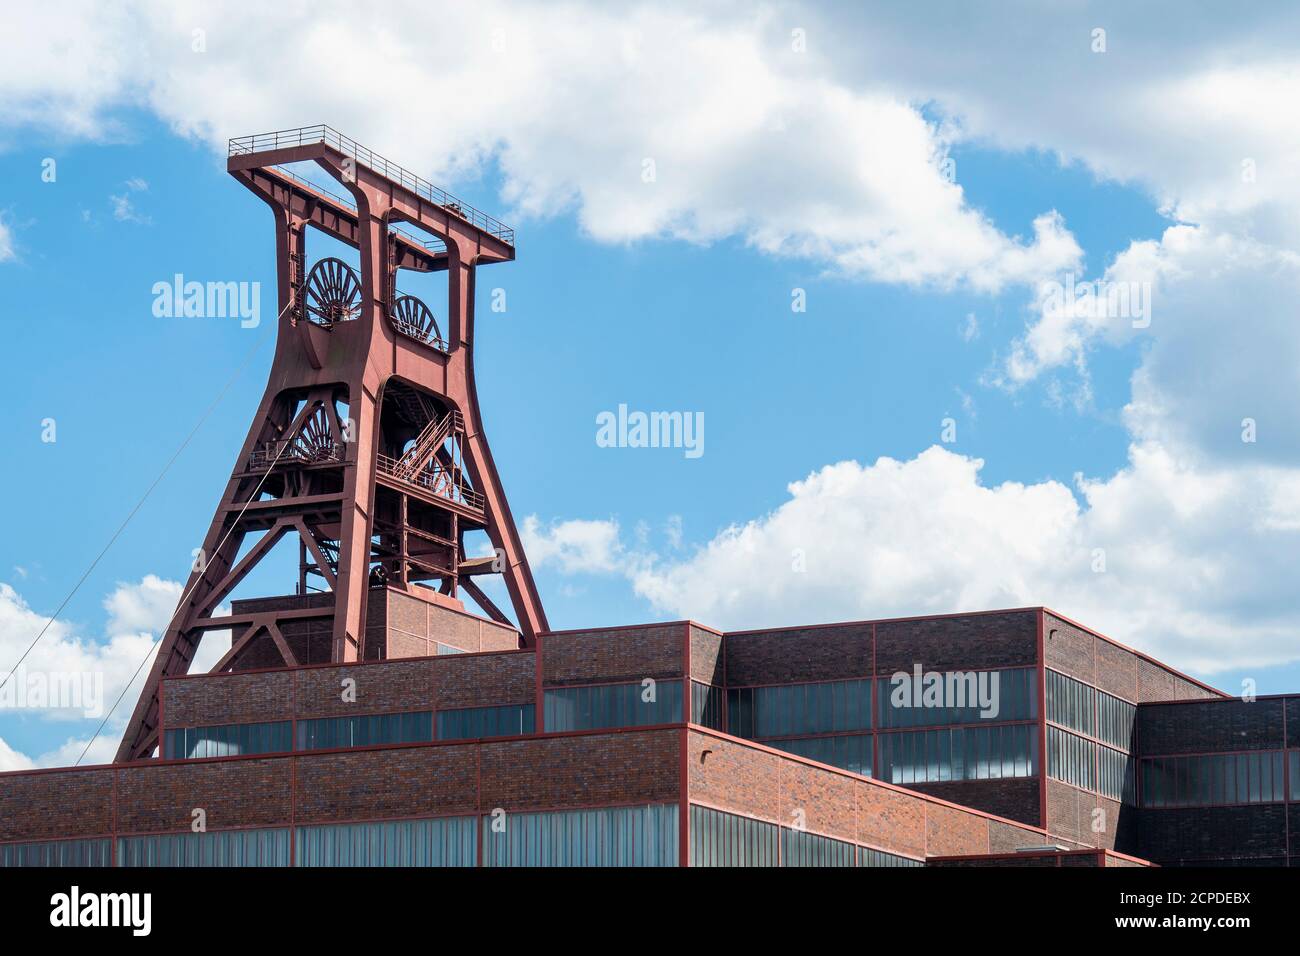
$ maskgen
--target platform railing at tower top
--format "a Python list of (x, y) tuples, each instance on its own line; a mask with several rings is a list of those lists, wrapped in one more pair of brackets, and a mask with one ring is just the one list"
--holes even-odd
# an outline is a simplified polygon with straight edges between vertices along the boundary
[[(278, 175), (291, 180), (299, 186), (331, 200), (355, 214), (357, 210), (353, 197), (343, 195), (318, 182), (298, 174), (282, 165), (268, 167)], [(446, 244), (434, 235), (421, 235), (390, 221), (388, 230), (400, 236), (411, 245), (425, 250), (434, 255), (446, 252)]]
[(363, 166), (408, 189), (510, 246), (514, 246), (514, 230), (493, 217), (460, 200), (324, 124), (233, 138), (229, 140), (229, 155), (234, 156), (320, 143), (324, 143)]

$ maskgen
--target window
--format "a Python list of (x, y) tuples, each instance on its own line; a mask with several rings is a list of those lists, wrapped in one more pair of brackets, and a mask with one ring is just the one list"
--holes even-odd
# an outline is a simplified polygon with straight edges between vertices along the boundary
[(111, 865), (111, 840), (107, 838), (98, 839), (64, 840), (19, 844), (0, 844), (0, 868), (19, 867), (107, 867)]
[(780, 826), (770, 823), (693, 805), (690, 809), (690, 850), (692, 867), (775, 867), (779, 865), (780, 839)]
[(725, 696), (722, 689), (701, 682), (691, 681), (692, 699), (692, 722), (718, 730), (723, 730), (723, 718), (725, 703)]
[(1290, 795), (1290, 799), (1293, 801), (1300, 799), (1300, 751), (1293, 750), (1289, 753)]
[(1053, 727), (1048, 727), (1047, 745), (1048, 775), (1082, 789), (1096, 791), (1096, 778), (1097, 744), (1078, 736)]
[(304, 750), (361, 747), (388, 744), (432, 741), (432, 711), (323, 718), (297, 721), (297, 749)]
[(120, 838), (117, 842), (118, 867), (255, 867), (289, 866), (289, 829), (214, 831), (200, 833), (166, 834)]
[(1034, 669), (1022, 668), (997, 671), (939, 672), (943, 684), (933, 687), (934, 700), (930, 700), (924, 684), (918, 689), (909, 678), (909, 685), (901, 686), (891, 677), (879, 677), (880, 711), (880, 726), (884, 728), (903, 728), (973, 723), (983, 720), (1009, 721), (1034, 719), (1037, 715)]
[(870, 729), (872, 725), (872, 681), (868, 679), (733, 689), (727, 691), (728, 730), (732, 735), (755, 739)]
[(851, 843), (799, 830), (782, 828), (782, 866), (791, 867), (852, 867), (856, 865), (856, 846)]
[(292, 749), (290, 721), (278, 721), (175, 729), (164, 731), (164, 758), (184, 759), (284, 752)]
[(535, 705), (527, 704), (443, 710), (437, 711), (437, 740), (482, 738), (531, 734), (535, 732)]
[(467, 817), (299, 827), (296, 831), (296, 865), (302, 867), (339, 867), (362, 866), (405, 867), (441, 867), (474, 866), (476, 862), (476, 817)]
[(643, 867), (676, 866), (678, 862), (678, 806), (674, 804), (538, 813), (510, 813), (482, 816), (483, 862), (485, 866)]
[(1097, 736), (1103, 741), (1127, 751), (1131, 750), (1136, 718), (1136, 705), (1098, 690), (1099, 729)]
[(868, 734), (855, 735), (851, 734), (808, 738), (783, 739), (766, 742), (768, 746), (790, 753), (866, 776), (872, 776), (873, 762), (872, 735)]
[(1037, 729), (1031, 724), (948, 728), (935, 730), (880, 734), (878, 743), (880, 763), (878, 777), (896, 784), (928, 783), (964, 780), (1028, 777), (1037, 773)]
[(858, 847), (858, 867), (887, 867), (891, 868), (910, 867), (922, 867), (926, 864), (922, 861), (866, 847)]
[(680, 723), (683, 719), (682, 682), (677, 680), (664, 680), (648, 684), (638, 683), (552, 688), (544, 690), (545, 728), (548, 732)]
[(1046, 712), (1048, 720), (1091, 736), (1096, 736), (1097, 689), (1049, 669), (1046, 673)]
[(1141, 761), (1141, 806), (1157, 808), (1280, 802), (1285, 799), (1284, 760), (1282, 751), (1257, 752), (1145, 758)]
[(690, 853), (692, 867), (854, 867), (917, 867), (925, 865), (922, 861), (828, 837), (693, 804), (690, 808)]
[(1101, 745), (1097, 748), (1098, 760), (1098, 792), (1103, 795), (1130, 805), (1136, 804), (1136, 760), (1129, 755)]

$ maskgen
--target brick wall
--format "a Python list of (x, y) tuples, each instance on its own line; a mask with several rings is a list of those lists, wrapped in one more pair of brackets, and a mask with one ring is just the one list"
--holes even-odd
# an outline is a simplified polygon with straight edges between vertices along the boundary
[(190, 832), (195, 807), (204, 809), (209, 830), (490, 812), (499, 807), (507, 812), (677, 802), (680, 793), (682, 733), (680, 729), (560, 735), (527, 739), (422, 745), (286, 756), (155, 763), (75, 770), (0, 774), (0, 841), (10, 842), (134, 833)]
[(1147, 704), (1138, 708), (1138, 745), (1140, 753), (1153, 755), (1253, 750), (1276, 750), (1285, 747), (1284, 713), (1285, 698), (1262, 698), (1249, 702), (1238, 699), (1208, 701), (1203, 703)]
[[(535, 703), (535, 655), (530, 651), (509, 651), (269, 671), (165, 679), (163, 684), (165, 728), (274, 720)], [(344, 701), (344, 681), (355, 682), (355, 701)]]
[(997, 780), (980, 780), (909, 784), (907, 788), (992, 814), (1034, 826), (1040, 825), (1041, 806), (1039, 778), (1035, 777)]
[(687, 740), (688, 797), (691, 802), (789, 827), (801, 819), (808, 831), (912, 857), (982, 853), (998, 848), (1043, 844), (1042, 832), (938, 801), (907, 790), (823, 768), (763, 747), (691, 730)]
[(684, 675), (687, 627), (684, 622), (631, 628), (557, 632), (542, 635), (539, 640), (543, 682), (548, 686), (641, 681), (646, 678), (660, 679), (679, 679)]
[(723, 686), (725, 681), (724, 636), (716, 632), (691, 624), (690, 629), (690, 660), (691, 676), (693, 680), (716, 686)]
[(848, 624), (823, 627), (796, 628), (727, 634), (725, 638), (725, 662), (727, 682), (731, 686), (742, 686), (861, 677), (872, 673), (871, 624)]
[(1168, 668), (1108, 641), (1055, 615), (1049, 611), (1044, 611), (1044, 656), (1047, 667), (1101, 689), (1113, 695), (1134, 703), (1200, 698), (1217, 698), (1214, 693), (1184, 678)]

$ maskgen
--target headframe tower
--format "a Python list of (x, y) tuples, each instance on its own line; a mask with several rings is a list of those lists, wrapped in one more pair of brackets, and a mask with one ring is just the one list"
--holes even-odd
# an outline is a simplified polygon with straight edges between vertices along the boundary
[[(483, 430), (475, 383), (473, 353), (475, 273), (480, 265), (514, 260), (514, 231), (324, 125), (231, 139), (227, 171), (271, 207), (275, 229), (279, 315), (275, 353), (266, 389), (182, 596), (117, 752), (117, 762), (148, 758), (158, 745), (161, 679), (187, 673), (204, 632), (230, 629), (233, 645), (214, 670), (235, 670), (258, 641), (290, 665), (306, 663), (284, 632), (308, 620), (315, 624), (314, 662), (371, 659), (383, 651), (366, 645), (368, 591), (377, 585), (414, 589), (453, 598), (464, 590), (492, 620), (517, 627), (521, 646), (531, 646), (548, 623)], [(298, 596), (245, 612), (218, 616), (218, 606), (282, 538), (293, 533), (301, 540)], [(399, 273), (447, 272), (447, 301), (427, 303), (398, 291)], [(332, 256), (308, 266), (307, 235), (313, 228), (359, 251), (359, 270)], [(516, 619), (512, 622), (483, 592), (474, 577), (501, 573)], [(338, 195), (287, 167), (313, 163), (347, 193)], [(465, 534), (486, 531), (495, 556), (467, 558)], [(308, 596), (309, 580), (325, 587)]]

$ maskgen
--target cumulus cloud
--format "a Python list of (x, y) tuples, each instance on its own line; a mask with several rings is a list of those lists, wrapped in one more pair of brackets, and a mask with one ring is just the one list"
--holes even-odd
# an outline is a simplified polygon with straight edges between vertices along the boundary
[[(75, 24), (42, 9), (22, 11), (2, 54), (0, 124), (48, 123), (89, 136), (111, 136), (118, 106), (145, 104), (179, 131), (224, 148), (226, 137), (323, 119), (438, 181), (472, 179), (491, 160), (504, 176), (504, 202), (525, 218), (573, 212), (588, 235), (608, 243), (664, 237), (703, 243), (736, 236), (771, 255), (800, 257), (838, 272), (885, 281), (996, 290), (1073, 266), (1082, 253), (1058, 214), (1044, 209), (1027, 237), (1007, 235), (971, 204), (946, 170), (951, 129), (931, 120), (887, 84), (844, 84), (791, 42), (791, 21), (779, 4), (754, 11), (725, 6), (706, 16), (691, 5), (640, 4), (615, 10), (594, 2), (557, 5), (491, 3), (438, 9), (414, 1), (395, 4), (390, 18), (357, 21), (354, 7), (340, 2), (256, 9), (193, 3), (133, 4), (109, 10), (86, 6)], [(136, 218), (129, 194), (114, 196), (115, 216)], [(427, 37), (456, 36), (436, 57), (427, 57)], [(72, 80), (59, 65), (76, 56)], [(438, 92), (413, 100), (410, 90)]]
[(569, 562), (561, 571), (623, 574), (658, 610), (730, 629), (1046, 604), (1175, 664), (1203, 672), (1280, 663), (1300, 658), (1294, 636), (1292, 562), (1300, 541), (1300, 480), (1293, 471), (1268, 467), (1191, 469), (1158, 445), (1134, 444), (1126, 467), (1106, 479), (1076, 478), (1073, 488), (1056, 481), (986, 485), (979, 479), (983, 461), (934, 446), (906, 462), (884, 457), (871, 464), (846, 461), (826, 466), (788, 487), (789, 499), (767, 515), (727, 528), (685, 556), (634, 553), (613, 543), (619, 530), (613, 522), (561, 522), (601, 541), (600, 554), (614, 559)]
[[(82, 763), (110, 760), (148, 669), (147, 659), (171, 618), (183, 587), (179, 583), (148, 575), (137, 583), (118, 583), (102, 602), (108, 618), (102, 636), (91, 638), (68, 620), (54, 620), (0, 695), (0, 719), (29, 717), (78, 724), (79, 732), (68, 737), (64, 743), (33, 757), (16, 751), (0, 738), (0, 769), (23, 769), (33, 766), (61, 766), (76, 762), (94, 731), (125, 689), (122, 705), (116, 709)], [(11, 667), (47, 624), (48, 616), (34, 609), (10, 584), (0, 583), (0, 666)], [(229, 641), (227, 634), (205, 637), (191, 669), (209, 669)], [(67, 688), (61, 696), (53, 688)]]
[(521, 537), (531, 564), (539, 568), (549, 566), (557, 567), (563, 573), (600, 573), (614, 571), (624, 567), (628, 556), (620, 540), (619, 524), (615, 521), (576, 519), (554, 522), (544, 526), (534, 514), (525, 518), (521, 531)]

